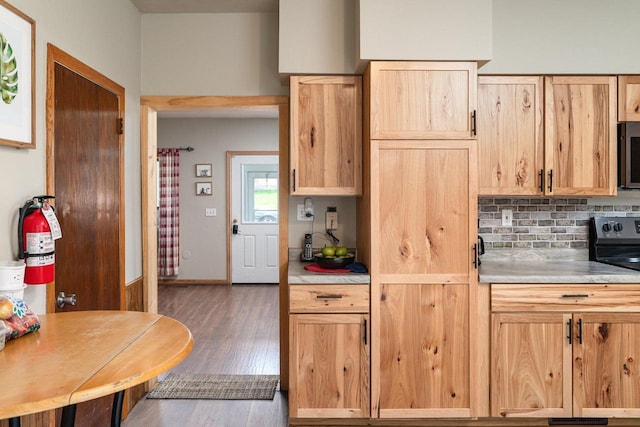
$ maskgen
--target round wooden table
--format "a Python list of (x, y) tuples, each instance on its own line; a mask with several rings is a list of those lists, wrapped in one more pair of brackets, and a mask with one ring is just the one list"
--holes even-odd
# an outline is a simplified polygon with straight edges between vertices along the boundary
[(181, 323), (169, 317), (151, 313), (120, 311), (78, 311), (40, 315), (40, 330), (8, 342), (0, 354), (0, 375), (3, 387), (0, 403), (0, 419), (10, 418), (10, 426), (19, 426), (20, 416), (64, 407), (61, 425), (72, 426), (75, 421), (75, 404), (115, 393), (112, 414), (112, 425), (119, 425), (124, 390), (147, 381), (175, 366), (189, 354), (193, 345), (193, 338), (190, 331)]

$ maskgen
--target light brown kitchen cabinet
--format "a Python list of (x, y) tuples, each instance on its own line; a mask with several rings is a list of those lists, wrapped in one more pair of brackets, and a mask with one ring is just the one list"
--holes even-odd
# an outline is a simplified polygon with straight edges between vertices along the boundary
[(369, 387), (369, 370), (370, 346), (368, 286), (359, 284), (316, 284), (312, 285), (290, 285), (290, 351), (289, 418), (367, 418), (370, 412)]
[(636, 122), (640, 121), (640, 75), (622, 75), (618, 77), (618, 122)]
[(372, 337), (372, 416), (382, 418), (439, 418), (475, 416), (477, 397), (475, 388), (477, 373), (475, 337), (470, 333), (474, 318), (471, 301), (475, 298), (477, 279), (475, 246), (477, 225), (476, 140), (372, 140), (370, 146), (371, 253), (370, 257)]
[(469, 310), (469, 298), (470, 288), (468, 284), (423, 284), (385, 283), (380, 285), (379, 312), (379, 356), (376, 368), (379, 369), (379, 418), (447, 418), (471, 416), (472, 395), (471, 382), (471, 360)]
[(475, 114), (477, 98), (477, 64), (473, 62), (412, 62), (374, 61), (369, 64), (370, 84), (370, 112), (368, 116), (371, 139), (466, 139), (475, 137)]
[(616, 159), (617, 135), (616, 106), (616, 76), (547, 76), (545, 81), (545, 192), (549, 195), (602, 196), (616, 194), (617, 184)]
[(290, 83), (291, 112), (290, 117), (290, 147), (291, 195), (361, 195), (362, 186), (362, 81), (360, 76), (291, 76)]
[(543, 133), (543, 78), (539, 76), (478, 76), (478, 83), (478, 169), (478, 194), (483, 195), (544, 195)]
[(510, 285), (492, 285), (491, 391), (491, 415), (498, 417), (640, 417), (640, 378), (637, 374), (637, 361), (640, 356), (640, 284), (611, 285), (514, 284)]

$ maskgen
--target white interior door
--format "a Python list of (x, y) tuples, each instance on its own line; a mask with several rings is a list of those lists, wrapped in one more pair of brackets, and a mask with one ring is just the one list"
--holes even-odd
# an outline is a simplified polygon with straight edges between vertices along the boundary
[(231, 214), (232, 224), (231, 247), (231, 283), (279, 283), (278, 248), (278, 155), (236, 155), (231, 158)]

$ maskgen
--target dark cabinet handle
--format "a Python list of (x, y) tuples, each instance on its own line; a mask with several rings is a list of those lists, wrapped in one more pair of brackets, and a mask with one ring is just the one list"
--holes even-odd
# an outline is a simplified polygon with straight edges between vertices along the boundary
[(572, 319), (569, 319), (567, 322), (568, 330), (568, 334), (567, 339), (568, 337), (569, 344), (572, 344), (573, 336), (573, 323)]
[(477, 135), (477, 113), (475, 109), (472, 113), (472, 135)]
[(581, 344), (583, 343), (582, 328), (582, 323), (583, 325), (582, 319), (578, 319), (577, 323), (578, 327), (578, 334), (577, 338), (580, 345)]
[(472, 263), (475, 269), (479, 268), (478, 267), (478, 246), (476, 242), (473, 246), (473, 259)]
[(562, 294), (562, 298), (587, 298), (590, 296), (587, 294)]
[(296, 169), (293, 169), (292, 176), (293, 184), (292, 188), (294, 193), (296, 190)]
[(364, 319), (364, 344), (367, 345), (367, 319)]
[(314, 147), (315, 131), (315, 127), (313, 127), (311, 128), (310, 137), (310, 144), (312, 148)]
[(541, 169), (539, 172), (539, 188), (541, 193), (544, 193), (544, 169)]
[(327, 294), (323, 295), (317, 295), (316, 298), (319, 299), (342, 299), (343, 297), (342, 295), (334, 294)]
[(553, 190), (553, 170), (549, 170), (548, 174), (549, 178), (549, 187), (548, 185), (549, 192), (552, 192)]

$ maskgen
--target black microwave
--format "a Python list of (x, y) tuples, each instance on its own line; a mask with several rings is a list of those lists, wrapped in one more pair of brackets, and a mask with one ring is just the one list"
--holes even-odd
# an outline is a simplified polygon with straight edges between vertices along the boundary
[(621, 188), (640, 188), (640, 122), (627, 122), (618, 124), (618, 183)]

